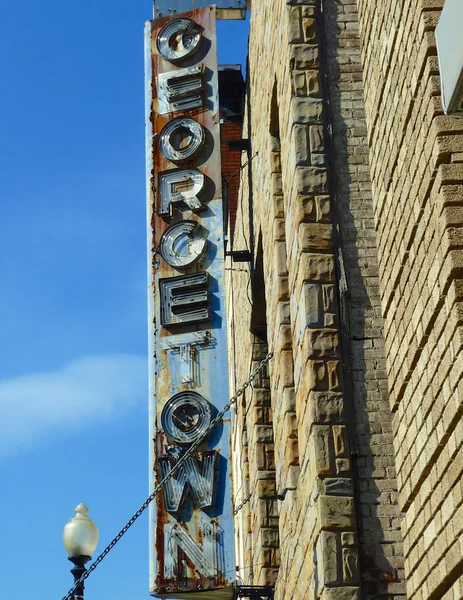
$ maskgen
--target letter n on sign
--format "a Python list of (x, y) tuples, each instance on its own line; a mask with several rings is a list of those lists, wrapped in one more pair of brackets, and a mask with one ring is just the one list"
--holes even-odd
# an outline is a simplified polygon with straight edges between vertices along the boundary
[(150, 569), (150, 592), (154, 597), (199, 600), (230, 600), (234, 597), (235, 565), (230, 471), (229, 418), (210, 431), (210, 425), (216, 415), (227, 403), (229, 394), (224, 281), (224, 244), (216, 36), (216, 9), (212, 6), (151, 21), (146, 24), (146, 117), (149, 286), (151, 487), (170, 474), (186, 451), (200, 439), (197, 451), (174, 475), (150, 507), (151, 546)]

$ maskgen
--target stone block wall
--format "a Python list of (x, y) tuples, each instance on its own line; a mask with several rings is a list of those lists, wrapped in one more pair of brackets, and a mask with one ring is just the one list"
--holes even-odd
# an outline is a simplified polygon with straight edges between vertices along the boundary
[(428, 600), (463, 597), (462, 505), (463, 439), (461, 290), (462, 254), (463, 123), (460, 118), (444, 115), (441, 107), (438, 64), (434, 32), (444, 0), (358, 0), (366, 114), (375, 223), (377, 232), (382, 314), (385, 320), (387, 369), (396, 453), (400, 506), (405, 515), (402, 525), (408, 598)]
[(242, 173), (233, 249), (253, 252), (252, 263), (227, 262), (232, 392), (246, 379), (256, 359), (269, 349), (274, 352), (266, 383), (256, 385), (234, 412), (235, 500), (239, 575), (246, 584), (276, 584), (276, 599), (313, 598), (349, 600), (404, 597), (401, 535), (392, 439), (392, 417), (388, 402), (383, 331), (378, 283), (378, 271), (365, 118), (363, 110), (359, 36), (355, 3), (347, 1), (319, 3), (312, 0), (254, 0), (251, 15), (247, 109), (243, 135), (251, 140), (250, 163)]

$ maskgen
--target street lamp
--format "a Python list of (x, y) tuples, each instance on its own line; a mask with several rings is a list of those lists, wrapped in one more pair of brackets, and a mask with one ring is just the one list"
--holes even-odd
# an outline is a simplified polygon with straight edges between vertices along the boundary
[[(80, 503), (75, 510), (76, 516), (69, 521), (64, 527), (63, 538), (65, 548), (68, 554), (68, 559), (75, 565), (71, 572), (74, 577), (75, 584), (86, 571), (85, 564), (90, 560), (98, 542), (98, 529), (92, 519), (88, 517), (88, 510), (87, 505)], [(84, 596), (84, 583), (82, 582), (76, 587), (74, 595), (74, 600), (81, 600)]]

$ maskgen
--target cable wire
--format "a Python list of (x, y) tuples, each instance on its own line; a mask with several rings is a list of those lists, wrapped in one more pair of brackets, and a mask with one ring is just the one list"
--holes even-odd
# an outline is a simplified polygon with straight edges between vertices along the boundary
[(225, 188), (228, 184), (230, 182), (245, 168), (258, 156), (258, 152), (257, 152), (246, 161), (242, 166), (227, 179), (225, 181), (221, 187), (217, 189), (213, 195), (204, 203), (207, 204), (214, 199), (215, 196)]

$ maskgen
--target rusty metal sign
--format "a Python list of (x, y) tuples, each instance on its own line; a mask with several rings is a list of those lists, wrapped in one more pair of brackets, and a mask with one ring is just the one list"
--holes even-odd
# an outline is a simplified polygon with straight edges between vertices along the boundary
[(152, 487), (167, 476), (188, 448), (207, 434), (197, 453), (190, 457), (170, 480), (151, 507), (150, 520), (151, 534), (150, 593), (157, 598), (228, 600), (234, 597), (235, 566), (233, 521), (231, 500), (229, 420), (209, 432), (209, 424), (228, 401), (228, 363), (225, 318), (224, 242), (216, 36), (216, 8), (212, 6), (155, 20), (146, 24), (146, 57), (147, 173), (150, 339), (150, 418)]
[[(181, 14), (187, 11), (194, 10), (210, 5), (210, 0), (154, 0), (154, 19), (164, 16), (171, 16), (177, 14)], [(251, 9), (251, 0), (216, 0), (214, 3), (217, 10), (217, 18), (225, 20), (234, 20), (245, 19), (246, 15), (246, 9)]]

